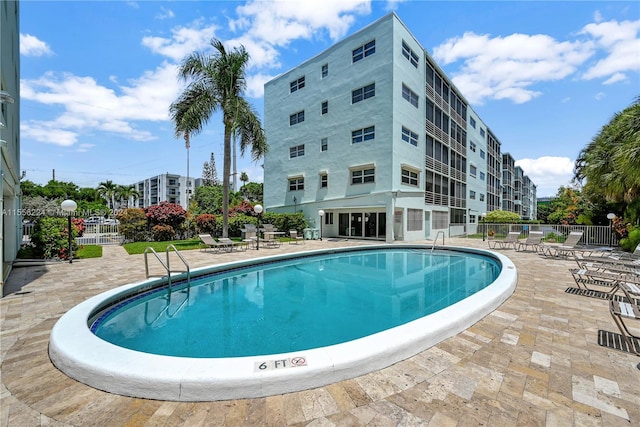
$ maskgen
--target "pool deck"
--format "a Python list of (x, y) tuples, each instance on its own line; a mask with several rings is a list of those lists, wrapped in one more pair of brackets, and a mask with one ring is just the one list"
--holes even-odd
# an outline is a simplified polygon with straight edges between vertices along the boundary
[[(0, 300), (0, 426), (224, 426), (534, 426), (621, 426), (640, 425), (640, 358), (632, 354), (598, 345), (598, 330), (617, 332), (605, 300), (565, 293), (566, 287), (576, 287), (568, 269), (576, 266), (574, 261), (542, 258), (536, 254), (502, 250), (517, 266), (519, 278), (516, 292), (500, 308), (465, 331), (413, 357), (382, 370), (312, 390), (256, 399), (190, 403), (157, 401), (125, 397), (99, 391), (67, 377), (51, 365), (47, 350), (50, 331), (59, 317), (80, 302), (103, 291), (145, 278), (143, 255), (129, 256), (120, 246), (105, 246), (103, 258), (37, 266), (15, 268), (5, 286), (9, 294)], [(229, 254), (194, 251), (182, 252), (192, 268), (222, 262), (295, 251), (363, 244), (367, 242), (328, 239)], [(447, 245), (486, 248), (486, 242), (470, 239), (447, 239)]]

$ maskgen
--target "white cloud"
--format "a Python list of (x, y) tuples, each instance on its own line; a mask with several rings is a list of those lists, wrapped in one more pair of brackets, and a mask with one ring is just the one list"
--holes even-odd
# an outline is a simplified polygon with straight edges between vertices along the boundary
[(578, 67), (594, 54), (593, 44), (589, 42), (563, 42), (546, 35), (513, 34), (506, 36), (493, 37), (467, 32), (461, 36), (452, 38), (433, 49), (434, 59), (444, 65), (462, 61), (458, 71), (450, 73), (453, 81), (471, 103), (482, 104), (485, 99), (509, 99), (516, 103), (524, 103), (542, 94), (531, 87), (537, 82), (561, 80), (574, 73)]
[(175, 13), (171, 10), (161, 6), (160, 8), (160, 12), (156, 15), (156, 19), (162, 20), (165, 19), (173, 18), (175, 17)]
[(557, 189), (561, 186), (570, 186), (573, 177), (574, 161), (567, 157), (563, 157), (544, 156), (534, 159), (521, 159), (516, 161), (514, 165), (522, 167), (525, 175), (527, 175), (537, 187), (537, 197), (553, 196), (557, 193)]
[(30, 34), (23, 34), (21, 33), (19, 37), (19, 44), (20, 54), (24, 56), (44, 56), (53, 55), (53, 52), (47, 43)]
[(247, 80), (247, 96), (254, 98), (262, 98), (264, 94), (264, 84), (274, 78), (276, 76), (259, 73), (254, 75), (248, 75)]
[(599, 100), (603, 99), (606, 95), (604, 92), (600, 92), (596, 94), (594, 98), (599, 101)]
[(640, 20), (635, 21), (611, 21), (587, 24), (579, 34), (583, 34), (593, 38), (598, 47), (604, 51), (606, 56), (588, 69), (582, 77), (587, 80), (609, 77), (605, 84), (625, 80), (623, 72), (640, 72)]
[(189, 27), (177, 27), (171, 30), (172, 34), (171, 38), (167, 38), (154, 36), (147, 36), (142, 39), (142, 45), (148, 48), (154, 53), (165, 56), (175, 61), (180, 61), (186, 56), (194, 51), (198, 51), (207, 47), (214, 36), (217, 27), (212, 25), (208, 26), (203, 26), (201, 21), (196, 21)]

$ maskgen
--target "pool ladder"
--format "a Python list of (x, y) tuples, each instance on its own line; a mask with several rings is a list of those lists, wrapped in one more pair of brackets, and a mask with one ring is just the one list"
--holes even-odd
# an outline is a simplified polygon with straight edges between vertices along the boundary
[[(144, 254), (145, 269), (146, 277), (148, 278), (152, 276), (149, 272), (148, 253), (152, 253), (155, 257), (161, 264), (167, 272), (169, 294), (171, 290), (172, 285), (171, 276), (172, 273), (187, 273), (187, 290), (191, 289), (190, 288), (190, 268), (188, 264), (173, 244), (169, 244), (166, 249), (166, 263), (162, 260), (154, 249), (150, 246), (145, 249)], [(173, 250), (182, 262), (186, 268), (186, 270), (171, 270), (170, 265), (170, 250)]]
[(445, 234), (443, 230), (437, 232), (436, 236), (432, 245), (431, 251), (432, 253), (435, 247), (439, 236), (442, 235), (442, 241), (444, 246), (445, 242)]

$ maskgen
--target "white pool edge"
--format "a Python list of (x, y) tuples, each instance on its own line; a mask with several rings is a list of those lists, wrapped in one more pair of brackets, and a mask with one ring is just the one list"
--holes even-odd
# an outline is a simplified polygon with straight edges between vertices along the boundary
[[(220, 359), (186, 358), (156, 355), (129, 350), (109, 343), (95, 336), (87, 325), (87, 320), (93, 311), (106, 299), (151, 281), (127, 285), (102, 293), (79, 304), (61, 317), (52, 330), (50, 338), (49, 355), (55, 366), (70, 377), (95, 388), (120, 395), (172, 401), (207, 401), (262, 397), (315, 388), (375, 371), (411, 357), (468, 328), (499, 307), (514, 292), (517, 282), (517, 272), (513, 263), (505, 256), (497, 252), (459, 247), (445, 247), (447, 249), (471, 253), (488, 254), (502, 264), (501, 273), (493, 284), (455, 304), (430, 315), (380, 333), (341, 344), (315, 349), (283, 354)], [(276, 361), (304, 357), (307, 365), (262, 371), (255, 367), (268, 361), (272, 367)], [(372, 246), (343, 248), (348, 251), (360, 248), (389, 248), (389, 244)], [(425, 248), (425, 245), (393, 245), (397, 247)], [(327, 252), (321, 250), (304, 252), (308, 254)], [(295, 254), (267, 258), (282, 259)], [(239, 265), (243, 262), (222, 265)]]

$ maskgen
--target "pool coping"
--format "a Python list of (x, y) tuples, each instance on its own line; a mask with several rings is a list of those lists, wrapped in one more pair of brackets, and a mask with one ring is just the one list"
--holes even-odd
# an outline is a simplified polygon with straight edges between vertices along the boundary
[[(517, 282), (517, 272), (513, 263), (505, 255), (492, 251), (452, 246), (439, 246), (437, 250), (451, 250), (489, 255), (502, 265), (501, 273), (493, 284), (469, 297), (440, 311), (397, 327), (373, 335), (337, 345), (291, 353), (221, 359), (183, 358), (148, 354), (122, 348), (108, 343), (93, 335), (88, 326), (78, 329), (77, 324), (86, 325), (90, 314), (106, 300), (125, 292), (159, 282), (154, 279), (127, 285), (102, 293), (79, 304), (64, 315), (56, 324), (51, 333), (49, 355), (55, 366), (72, 378), (98, 389), (127, 396), (176, 401), (206, 401), (261, 397), (315, 388), (378, 370), (410, 357), (466, 329), (496, 309), (514, 292)], [(193, 270), (192, 275), (267, 261), (292, 258), (330, 252), (343, 252), (379, 248), (431, 248), (426, 245), (398, 244), (394, 245), (372, 245), (299, 252), (228, 263)], [(292, 359), (301, 366), (275, 366), (279, 362), (292, 363)]]

